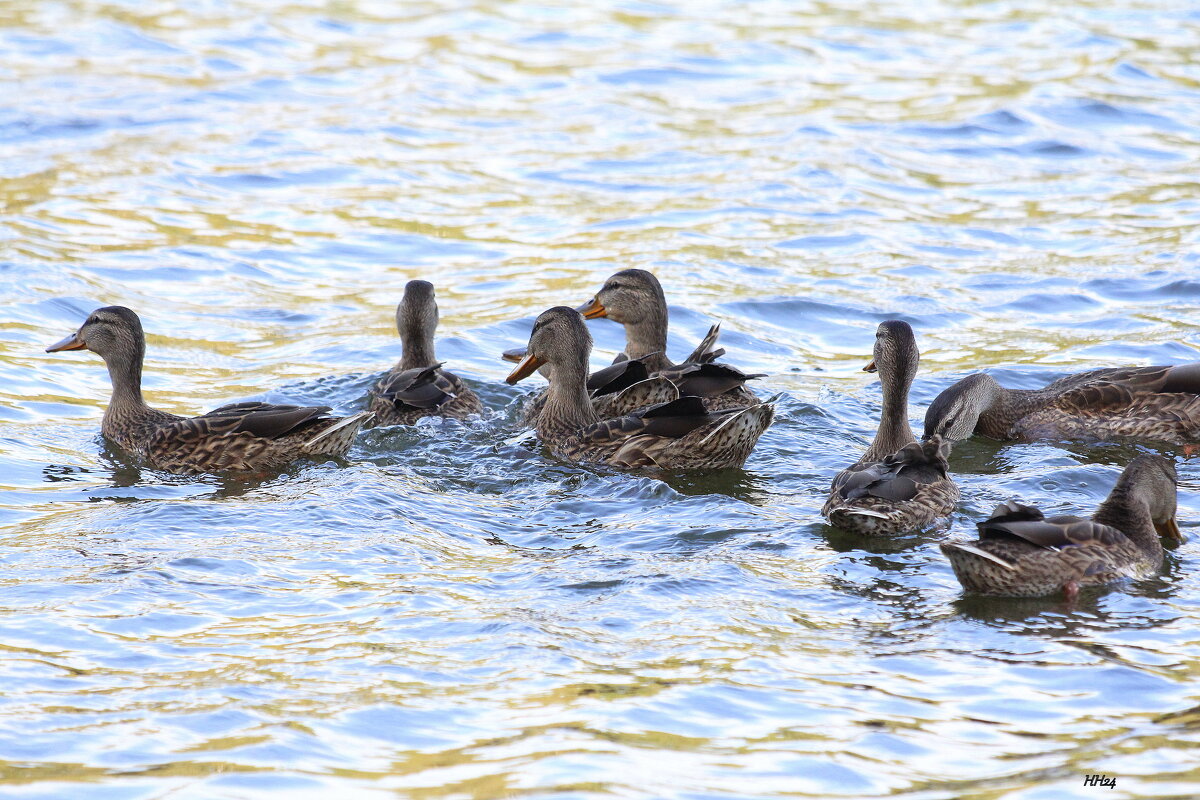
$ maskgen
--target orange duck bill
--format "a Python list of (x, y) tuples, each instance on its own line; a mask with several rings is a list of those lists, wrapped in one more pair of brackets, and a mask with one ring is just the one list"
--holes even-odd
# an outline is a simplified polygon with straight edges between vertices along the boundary
[(876, 364), (873, 358), (867, 365), (863, 367), (863, 372), (874, 373), (878, 370), (877, 369)]
[(1176, 542), (1183, 542), (1183, 536), (1175, 519), (1171, 518), (1163, 522), (1155, 522), (1154, 525), (1156, 532), (1170, 540)]
[(78, 331), (69, 335), (53, 345), (47, 348), (45, 352), (55, 352), (85, 349), (86, 345)]
[(575, 309), (586, 319), (603, 318), (607, 317), (607, 312), (604, 306), (600, 303), (596, 297), (593, 298)]
[(506, 379), (507, 384), (514, 384), (529, 376), (546, 362), (530, 354), (525, 354), (516, 367)]

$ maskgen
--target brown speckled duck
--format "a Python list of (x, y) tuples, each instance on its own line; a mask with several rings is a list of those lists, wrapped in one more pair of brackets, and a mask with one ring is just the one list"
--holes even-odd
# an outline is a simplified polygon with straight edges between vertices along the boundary
[(506, 380), (514, 384), (545, 364), (550, 364), (550, 385), (542, 412), (535, 427), (540, 438), (558, 456), (569, 460), (599, 462), (622, 467), (655, 466), (670, 469), (715, 469), (741, 466), (773, 418), (773, 404), (769, 403), (718, 412), (709, 412), (698, 397), (685, 396), (669, 402), (656, 404), (613, 419), (601, 420), (594, 408), (586, 387), (591, 338), (578, 311), (559, 306), (542, 313), (535, 322), (525, 357)]
[(48, 348), (47, 352), (88, 349), (103, 357), (109, 371), (114, 392), (103, 418), (101, 432), (121, 448), (144, 459), (152, 467), (182, 473), (276, 470), (301, 457), (345, 456), (367, 413), (344, 418), (328, 416), (329, 407), (306, 407), (249, 402), (226, 405), (199, 417), (184, 418), (147, 406), (141, 394), (141, 378), (146, 342), (139, 318), (132, 310), (117, 305), (95, 309), (77, 332)]
[(883, 392), (883, 408), (879, 427), (872, 443), (859, 461), (836, 476), (822, 512), (833, 525), (853, 532), (870, 535), (896, 534), (922, 529), (952, 512), (960, 495), (948, 473), (949, 444), (936, 437), (922, 444), (916, 441), (907, 417), (908, 392), (919, 365), (919, 354), (912, 328), (904, 321), (890, 320), (878, 325), (873, 360), (863, 369), (870, 372), (879, 371)]
[(1066, 376), (1039, 390), (1006, 389), (985, 373), (970, 374), (945, 390), (931, 403), (925, 418), (925, 437), (936, 434), (956, 442), (976, 433), (1000, 440), (1137, 438), (1182, 444), (1200, 442), (1200, 362), (1173, 366), (1106, 368)]
[(980, 539), (969, 543), (946, 542), (941, 545), (965, 591), (991, 595), (1021, 597), (1045, 596), (1063, 591), (1069, 602), (1075, 598), (1081, 586), (1106, 584), (1126, 577), (1141, 578), (1160, 570), (1164, 553), (1159, 534), (1183, 541), (1175, 520), (1177, 475), (1173, 463), (1159, 455), (1140, 455), (1127, 465), (1107, 499), (1102, 503), (1090, 520), (1072, 516), (1045, 517), (1039, 509), (1013, 502), (998, 505), (990, 519), (978, 524)]
[(404, 294), (396, 310), (396, 323), (402, 344), (402, 357), (393, 369), (381, 378), (369, 392), (368, 410), (374, 413), (373, 425), (411, 424), (426, 416), (438, 416), (462, 419), (482, 411), (482, 405), (477, 395), (457, 376), (441, 368), (435, 357), (434, 338), (439, 318), (433, 284), (423, 280), (412, 280), (406, 285)]
[(745, 385), (748, 380), (764, 376), (760, 374), (748, 375), (729, 365), (716, 363), (715, 359), (724, 353), (715, 349), (720, 325), (712, 327), (700, 346), (682, 364), (674, 365), (665, 354), (668, 328), (668, 310), (661, 284), (652, 273), (639, 269), (625, 269), (609, 277), (596, 295), (577, 309), (586, 319), (607, 318), (623, 325), (626, 335), (626, 345), (622, 355), (630, 360), (641, 359), (652, 373), (664, 375), (678, 386), (681, 394), (701, 397), (708, 410), (743, 407), (760, 401)]

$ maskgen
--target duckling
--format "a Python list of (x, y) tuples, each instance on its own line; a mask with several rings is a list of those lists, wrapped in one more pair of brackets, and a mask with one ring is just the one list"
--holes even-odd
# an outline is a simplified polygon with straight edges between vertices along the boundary
[(1081, 586), (1107, 584), (1126, 577), (1141, 578), (1160, 570), (1164, 552), (1159, 534), (1178, 542), (1183, 540), (1176, 521), (1177, 474), (1173, 463), (1159, 455), (1139, 455), (1126, 466), (1109, 495), (1090, 520), (1072, 516), (1045, 517), (1040, 509), (1014, 502), (999, 504), (989, 519), (978, 524), (980, 539), (972, 543), (947, 542), (940, 545), (965, 591), (1010, 597), (1038, 597), (1063, 591), (1068, 602), (1075, 600)]
[(822, 513), (835, 526), (857, 533), (872, 535), (904, 533), (926, 527), (954, 510), (960, 493), (948, 473), (949, 444), (936, 437), (923, 444), (916, 441), (907, 417), (907, 401), (909, 389), (918, 369), (919, 353), (911, 326), (902, 321), (889, 319), (877, 327), (873, 358), (863, 371), (879, 373), (883, 390), (883, 409), (879, 427), (872, 443), (859, 461), (836, 476)]
[(764, 376), (760, 374), (749, 375), (729, 365), (716, 363), (715, 359), (725, 352), (715, 350), (720, 325), (713, 327), (697, 349), (680, 365), (673, 364), (665, 354), (668, 328), (668, 310), (661, 284), (652, 273), (639, 269), (625, 269), (609, 277), (595, 296), (577, 309), (586, 319), (607, 318), (622, 324), (626, 333), (625, 356), (630, 359), (642, 359), (651, 372), (663, 375), (676, 384), (682, 395), (702, 396), (705, 406), (711, 410), (741, 407), (759, 402), (758, 398), (745, 385), (746, 381)]
[(433, 284), (423, 280), (412, 280), (407, 283), (404, 294), (396, 309), (396, 324), (402, 343), (402, 358), (369, 392), (368, 410), (374, 413), (373, 425), (411, 424), (423, 417), (433, 415), (461, 419), (482, 412), (482, 404), (477, 395), (457, 376), (446, 370), (437, 362), (434, 349), (434, 336), (439, 319)]
[(278, 469), (301, 457), (344, 457), (369, 412), (342, 418), (330, 416), (328, 406), (306, 407), (249, 402), (225, 405), (199, 417), (183, 418), (148, 406), (142, 397), (141, 381), (146, 342), (139, 316), (127, 307), (111, 306), (95, 309), (77, 331), (48, 348), (47, 352), (88, 349), (104, 358), (114, 390), (100, 427), (104, 436), (128, 452), (140, 456), (152, 467), (185, 474)]
[(557, 456), (574, 461), (599, 462), (621, 467), (655, 466), (667, 469), (716, 469), (741, 466), (773, 418), (773, 403), (769, 403), (719, 412), (707, 412), (700, 398), (685, 396), (612, 419), (600, 420), (587, 391), (587, 369), (592, 341), (580, 313), (567, 307), (556, 307), (543, 312), (535, 322), (525, 357), (506, 380), (512, 385), (546, 364), (551, 365), (550, 384), (543, 410), (537, 417), (536, 432)]
[(926, 411), (925, 437), (936, 434), (955, 442), (976, 433), (1000, 440), (1139, 438), (1181, 444), (1200, 442), (1200, 362), (1173, 366), (1105, 368), (1066, 376), (1039, 390), (1004, 389), (992, 376), (980, 372), (967, 376), (940, 393)]

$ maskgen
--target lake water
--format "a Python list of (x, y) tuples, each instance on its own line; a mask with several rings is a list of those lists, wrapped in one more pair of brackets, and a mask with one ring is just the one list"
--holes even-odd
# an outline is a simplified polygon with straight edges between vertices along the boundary
[[(997, 502), (1016, 497), (1059, 513), (1090, 513), (1138, 447), (966, 442), (951, 462), (964, 499), (948, 530), (877, 542), (838, 533), (818, 516), (831, 476), (866, 447), (880, 410), (879, 382), (863, 372), (878, 321), (896, 316), (912, 323), (924, 354), (910, 416), (957, 377), (987, 367), (1008, 386), (1033, 387), (1080, 368), (1197, 360), (1200, 310), (1200, 14), (1191, 0), (665, 3), (132, 2), (8, 1), (0, 11), (0, 420), (0, 796), (27, 798), (837, 798), (1191, 798), (1200, 795), (1200, 468), (1181, 460), (1180, 523), (1189, 541), (1168, 553), (1162, 576), (1081, 596), (1080, 603), (964, 599), (936, 542), (968, 535)], [(541, 309), (585, 301), (609, 273), (632, 265), (656, 271), (671, 301), (671, 352), (680, 357), (718, 319), (730, 363), (761, 373), (760, 393), (783, 392), (777, 418), (744, 469), (707, 476), (632, 474), (567, 465), (513, 444), (518, 399), (541, 381), (508, 388), (499, 351), (522, 344)], [(439, 356), (478, 390), (491, 412), (485, 421), (370, 430), (343, 463), (302, 464), (258, 482), (168, 476), (123, 463), (98, 438), (109, 379), (94, 353), (42, 353), (99, 305), (122, 303), (140, 312), (150, 337), (145, 386), (152, 404), (189, 415), (240, 399), (325, 403), (348, 412), (400, 353), (392, 316), (406, 279), (435, 281), (441, 306)], [(623, 342), (615, 323), (593, 322), (602, 365)], [(1116, 788), (1086, 787), (1088, 774), (1115, 776)]]

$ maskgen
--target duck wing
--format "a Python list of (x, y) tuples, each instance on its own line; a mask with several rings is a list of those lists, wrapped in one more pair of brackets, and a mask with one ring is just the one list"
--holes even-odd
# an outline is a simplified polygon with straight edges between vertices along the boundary
[(330, 406), (305, 407), (292, 405), (280, 405), (257, 402), (243, 402), (222, 406), (198, 417), (181, 419), (164, 428), (164, 436), (203, 437), (220, 436), (246, 433), (265, 439), (275, 439), (304, 429), (318, 422), (329, 419)]
[(845, 470), (835, 478), (833, 489), (845, 500), (855, 500), (869, 496), (895, 502), (902, 502), (914, 499), (922, 486), (948, 479), (948, 458), (950, 443), (936, 436), (924, 442), (913, 442), (879, 462), (868, 464), (859, 469)]
[(411, 369), (387, 375), (373, 388), (372, 393), (391, 402), (398, 408), (406, 407), (422, 409), (432, 409), (442, 405), (455, 397), (459, 386), (459, 379), (455, 376), (441, 371), (442, 364), (436, 364), (428, 367)]

